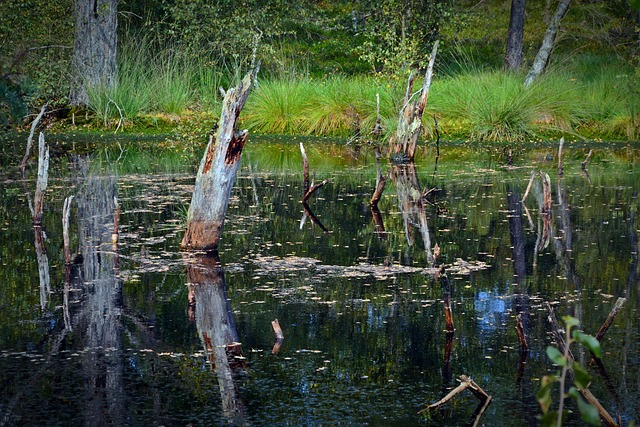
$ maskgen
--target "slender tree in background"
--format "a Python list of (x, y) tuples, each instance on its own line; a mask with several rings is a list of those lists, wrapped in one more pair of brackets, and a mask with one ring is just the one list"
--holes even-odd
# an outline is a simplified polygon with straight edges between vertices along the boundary
[(75, 39), (72, 62), (72, 80), (69, 97), (70, 105), (75, 106), (85, 105), (89, 102), (87, 88), (96, 85), (113, 85), (117, 78), (117, 0), (73, 0), (73, 12), (75, 20)]
[(555, 42), (560, 23), (566, 14), (571, 3), (571, 0), (561, 0), (551, 21), (547, 29), (541, 46), (530, 70), (525, 79), (524, 85), (527, 87), (537, 78), (543, 73), (548, 63), (550, 56), (555, 45)]
[(523, 53), (522, 54), (525, 17), (526, 0), (512, 0), (511, 4), (510, 19), (506, 43), (506, 51), (504, 63), (507, 70), (516, 70), (521, 66)]

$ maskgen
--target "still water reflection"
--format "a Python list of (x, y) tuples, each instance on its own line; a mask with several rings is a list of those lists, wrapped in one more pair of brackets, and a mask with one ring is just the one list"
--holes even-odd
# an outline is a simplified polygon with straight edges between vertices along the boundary
[[(603, 370), (589, 363), (589, 354), (576, 346), (574, 355), (594, 376), (591, 389), (610, 413), (625, 424), (640, 417), (636, 401), (640, 398), (637, 190), (640, 183), (637, 150), (597, 148), (586, 176), (579, 166), (589, 147), (569, 147), (562, 178), (557, 178), (552, 148), (523, 152), (512, 168), (504, 166), (499, 152), (444, 148), (437, 169), (428, 159), (410, 169), (381, 165), (389, 179), (377, 212), (368, 206), (376, 183), (376, 161), (362, 149), (357, 159), (344, 147), (312, 144), (306, 148), (317, 180), (330, 179), (303, 207), (301, 161), (297, 145), (265, 141), (247, 146), (243, 167), (232, 196), (219, 258), (183, 254), (178, 251), (197, 156), (173, 162), (169, 174), (165, 157), (130, 150), (115, 164), (118, 155), (64, 156), (53, 163), (42, 229), (32, 227), (25, 187), (11, 168), (1, 169), (0, 366), (0, 425), (220, 425), (359, 425), (466, 424), (473, 421), (477, 400), (464, 394), (426, 417), (416, 412), (443, 397), (465, 373), (494, 397), (481, 422), (486, 425), (535, 425), (540, 411), (535, 398), (542, 376), (556, 371), (544, 353), (551, 343), (545, 302), (551, 302), (559, 316), (570, 314), (580, 319), (585, 332), (595, 334), (619, 296), (628, 300), (603, 340)], [(74, 263), (65, 269), (61, 223), (63, 199), (75, 194), (71, 216)], [(455, 334), (445, 335), (442, 285), (435, 272), (444, 264), (450, 282)], [(542, 215), (545, 202), (541, 180), (536, 177), (525, 203), (521, 203), (533, 167), (551, 176), (551, 212)], [(521, 314), (531, 351), (522, 359), (514, 324)], [(279, 351), (272, 351), (275, 339), (271, 323), (277, 317), (286, 337)], [(568, 425), (581, 425), (578, 415), (569, 414)]]

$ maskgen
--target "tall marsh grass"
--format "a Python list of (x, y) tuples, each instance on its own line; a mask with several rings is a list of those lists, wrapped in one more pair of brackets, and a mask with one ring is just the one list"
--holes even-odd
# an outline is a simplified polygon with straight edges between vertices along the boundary
[[(640, 99), (633, 71), (610, 63), (595, 69), (593, 64), (603, 64), (586, 56), (583, 62), (570, 61), (550, 71), (528, 88), (523, 85), (524, 75), (467, 64), (463, 58), (457, 68), (445, 70), (434, 77), (423, 121), (425, 138), (433, 138), (433, 116), (437, 117), (444, 138), (461, 138), (492, 142), (524, 141), (560, 133), (596, 137), (636, 139), (640, 133)], [(349, 136), (358, 125), (365, 138), (374, 127), (377, 112), (376, 94), (380, 95), (380, 114), (387, 136), (394, 131), (404, 95), (405, 82), (370, 76), (347, 76), (334, 75), (313, 79), (305, 69), (287, 68), (282, 60), (281, 66), (260, 77), (241, 115), (242, 124), (259, 133), (337, 136)], [(155, 42), (143, 39), (123, 43), (120, 54), (118, 84), (112, 87), (93, 87), (90, 93), (90, 107), (105, 125), (122, 117), (127, 121), (146, 113), (163, 113), (183, 116), (187, 110), (217, 111), (221, 101), (219, 87), (227, 88), (242, 75), (242, 70), (237, 66), (222, 68), (203, 54), (202, 59), (190, 60), (176, 53), (178, 49), (162, 48)], [(419, 90), (419, 80), (414, 88)]]

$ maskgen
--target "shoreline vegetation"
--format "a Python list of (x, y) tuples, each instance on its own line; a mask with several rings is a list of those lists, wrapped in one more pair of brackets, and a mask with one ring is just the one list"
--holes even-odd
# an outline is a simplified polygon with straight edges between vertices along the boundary
[[(638, 30), (630, 27), (640, 15), (626, 0), (615, 3), (593, 2), (573, 4), (565, 19), (546, 72), (529, 87), (523, 85), (528, 67), (540, 45), (554, 2), (538, 0), (527, 2), (521, 67), (516, 71), (506, 71), (503, 63), (510, 2), (494, 0), (480, 2), (464, 0), (460, 2), (434, 2), (438, 7), (431, 11), (437, 19), (428, 23), (442, 43), (423, 120), (422, 141), (435, 140), (435, 120), (442, 141), (466, 140), (492, 144), (509, 143), (532, 143), (561, 136), (574, 141), (640, 141), (640, 74)], [(194, 19), (179, 0), (157, 3), (139, 11), (132, 2), (118, 29), (118, 67), (114, 85), (89, 87), (87, 108), (69, 107), (69, 77), (73, 25), (68, 16), (69, 0), (57, 5), (47, 3), (44, 11), (34, 15), (20, 3), (12, 0), (0, 9), (30, 16), (23, 23), (0, 23), (0, 34), (11, 40), (21, 33), (14, 25), (23, 25), (25, 34), (12, 56), (0, 54), (0, 123), (5, 122), (0, 139), (7, 128), (26, 131), (44, 103), (50, 105), (43, 123), (49, 133), (113, 133), (166, 135), (177, 142), (205, 141), (218, 119), (222, 100), (220, 90), (234, 86), (247, 67), (241, 48), (253, 43), (252, 30), (243, 27), (224, 34), (213, 32), (216, 27)], [(410, 69), (417, 67), (416, 52), (425, 50), (424, 27), (405, 27), (412, 35), (401, 47), (394, 37), (396, 2), (386, 1), (389, 14), (374, 17), (351, 2), (307, 3), (290, 16), (270, 9), (251, 19), (280, 19), (278, 27), (266, 32), (258, 54), (263, 63), (255, 86), (239, 119), (239, 125), (254, 134), (336, 137), (347, 141), (359, 134), (363, 143), (370, 139), (377, 115), (376, 94), (380, 96), (380, 114), (386, 141), (396, 127)], [(386, 27), (389, 39), (379, 39), (399, 49), (386, 52), (382, 46), (371, 42)], [(46, 37), (37, 31), (50, 27), (44, 16), (57, 19)], [(229, 23), (208, 9), (214, 22)], [(46, 50), (27, 46), (47, 42)], [(241, 9), (234, 12), (242, 22), (245, 12)]]
[[(523, 86), (524, 73), (513, 73), (500, 70), (471, 69), (452, 75), (436, 72), (423, 120), (423, 140), (435, 139), (435, 117), (442, 140), (470, 140), (482, 142), (531, 142), (563, 135), (572, 140), (626, 140), (637, 141), (640, 137), (640, 96), (632, 84), (633, 76), (612, 65), (588, 73), (567, 69), (551, 70), (529, 88)], [(395, 129), (406, 82), (380, 77), (334, 75), (317, 78), (306, 76), (291, 78), (260, 78), (239, 119), (240, 126), (249, 129), (251, 133), (340, 137), (350, 139), (359, 131), (364, 141), (370, 139), (376, 118), (376, 94), (380, 95), (380, 110), (384, 132), (387, 138)], [(141, 76), (125, 67), (118, 86), (109, 89), (97, 87), (91, 94), (89, 114), (66, 119), (55, 124), (53, 131), (61, 132), (94, 131), (136, 133), (169, 133), (178, 139), (204, 137), (219, 118), (220, 94), (208, 92), (214, 87), (224, 86), (220, 76), (203, 76), (195, 70), (169, 65), (164, 75)], [(212, 79), (218, 79), (217, 84), (207, 83)]]

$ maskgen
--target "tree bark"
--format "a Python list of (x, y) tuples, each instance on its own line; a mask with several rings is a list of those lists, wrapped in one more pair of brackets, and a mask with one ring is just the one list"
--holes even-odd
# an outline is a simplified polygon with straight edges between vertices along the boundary
[(255, 67), (243, 79), (236, 88), (232, 88), (227, 91), (223, 102), (217, 135), (211, 137), (207, 146), (198, 171), (192, 198), (187, 217), (187, 228), (181, 244), (181, 249), (210, 250), (217, 250), (222, 231), (229, 200), (241, 159), (242, 151), (248, 137), (248, 130), (236, 131), (236, 122), (249, 94), (256, 77), (259, 67)]
[(525, 16), (526, 0), (512, 0), (511, 4), (510, 19), (507, 36), (506, 45), (506, 51), (504, 63), (507, 70), (514, 71), (521, 67), (522, 60), (522, 56)]
[(75, 22), (75, 39), (72, 62), (72, 80), (69, 98), (71, 106), (85, 106), (89, 103), (88, 88), (97, 85), (111, 86), (117, 82), (117, 6), (118, 0), (74, 0), (73, 11)]
[(562, 0), (559, 4), (553, 17), (547, 29), (541, 46), (530, 70), (525, 79), (524, 85), (527, 87), (544, 72), (555, 44), (556, 36), (559, 28), (560, 22), (566, 14), (572, 0)]
[(428, 96), (432, 78), (434, 64), (439, 44), (438, 39), (434, 44), (430, 59), (421, 90), (420, 98), (416, 101), (412, 101), (412, 89), (416, 74), (412, 73), (408, 81), (406, 92), (398, 123), (397, 129), (390, 139), (390, 154), (392, 158), (401, 157), (402, 161), (395, 160), (398, 163), (413, 162), (418, 139), (422, 130), (422, 119)]
[(44, 205), (44, 199), (48, 183), (49, 153), (49, 149), (45, 142), (44, 134), (40, 132), (39, 141), (39, 146), (38, 169), (36, 188), (34, 198), (34, 203), (33, 224), (38, 226), (42, 225), (42, 220)]

